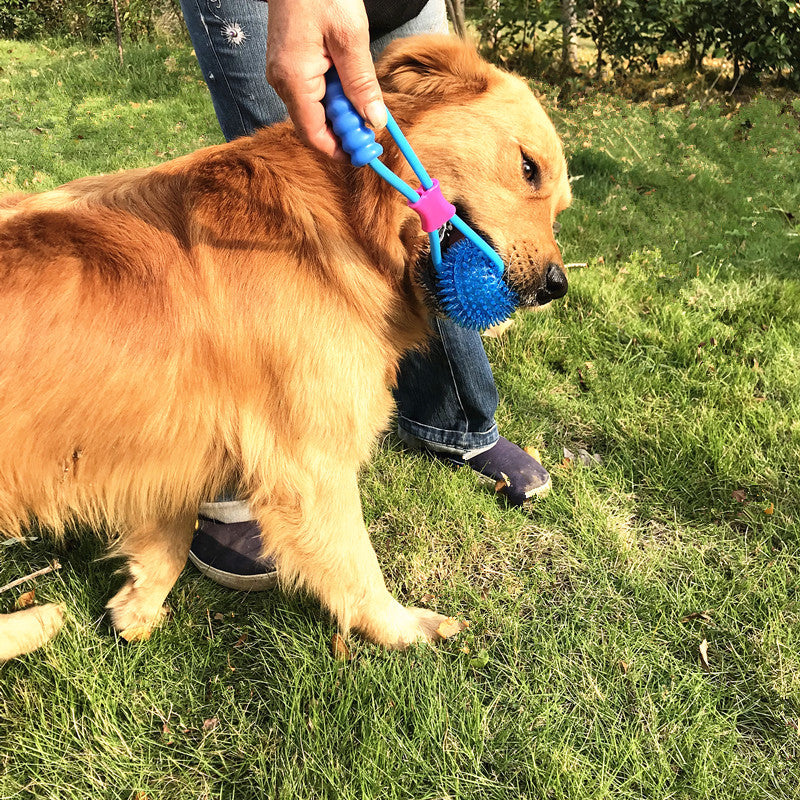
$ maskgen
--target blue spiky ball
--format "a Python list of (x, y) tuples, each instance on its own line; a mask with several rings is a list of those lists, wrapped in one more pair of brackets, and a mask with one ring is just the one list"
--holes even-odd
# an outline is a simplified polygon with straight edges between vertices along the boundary
[(467, 239), (462, 239), (452, 244), (443, 254), (441, 266), (437, 268), (438, 298), (446, 315), (462, 327), (478, 330), (485, 329), (506, 319), (519, 304), (519, 296), (497, 275), (497, 267), (479, 248)]

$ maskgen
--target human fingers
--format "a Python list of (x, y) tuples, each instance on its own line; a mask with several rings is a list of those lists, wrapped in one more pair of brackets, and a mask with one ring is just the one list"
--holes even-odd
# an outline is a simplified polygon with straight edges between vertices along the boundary
[(344, 92), (358, 113), (376, 129), (384, 128), (388, 118), (369, 49), (369, 39), (368, 24), (364, 12), (363, 19), (359, 17), (349, 23), (330, 26), (325, 35), (325, 43), (328, 54), (337, 70)]

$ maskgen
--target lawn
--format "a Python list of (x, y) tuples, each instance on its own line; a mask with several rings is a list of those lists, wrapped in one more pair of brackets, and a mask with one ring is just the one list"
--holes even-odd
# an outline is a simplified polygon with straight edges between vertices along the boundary
[[(60, 549), (45, 540), (0, 546), (0, 586), (59, 558), (64, 568), (35, 582), (37, 601), (67, 601), (69, 622), (52, 646), (0, 668), (0, 798), (174, 800), (194, 798), (649, 798), (797, 798), (800, 781), (800, 554), (800, 98), (784, 93), (751, 93), (746, 100), (695, 93), (636, 101), (594, 88), (541, 86), (568, 151), (575, 201), (560, 220), (563, 257), (572, 264), (569, 295), (544, 314), (517, 314), (512, 329), (487, 345), (502, 399), (497, 419), (505, 436), (538, 449), (553, 478), (553, 493), (530, 510), (508, 509), (472, 477), (408, 452), (388, 433), (361, 478), (365, 516), (390, 587), (399, 598), (471, 620), (469, 631), (439, 647), (389, 654), (354, 638), (349, 661), (335, 661), (329, 648), (334, 628), (313, 600), (274, 593), (244, 596), (221, 589), (187, 568), (169, 598), (172, 619), (146, 643), (130, 646), (112, 636), (102, 606), (119, 580), (93, 536), (75, 537)], [(116, 48), (2, 41), (0, 47), (0, 191), (42, 191), (81, 175), (155, 163), (222, 139), (191, 51), (182, 44), (129, 46), (124, 70), (115, 65)], [(0, 595), (0, 611), (8, 611), (26, 586)]]

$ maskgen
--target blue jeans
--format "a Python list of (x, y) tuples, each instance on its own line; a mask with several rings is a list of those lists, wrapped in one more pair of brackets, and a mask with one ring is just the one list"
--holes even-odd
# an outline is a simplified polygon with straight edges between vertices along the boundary
[[(462, 328), (447, 319), (434, 319), (433, 325), (435, 336), (425, 355), (413, 353), (406, 356), (401, 365), (395, 396), (398, 412), (398, 434), (407, 443), (463, 457), (473, 455), (491, 447), (499, 439), (494, 417), (498, 399), (493, 377), (479, 333)], [(226, 140), (252, 133), (256, 128), (286, 119), (287, 113), (283, 103), (265, 79), (268, 3), (251, 0), (180, 0), (183, 14), (204, 77), (210, 91), (216, 114)], [(417, 33), (447, 31), (444, 0), (430, 0), (417, 17), (370, 44), (374, 59), (391, 40)]]

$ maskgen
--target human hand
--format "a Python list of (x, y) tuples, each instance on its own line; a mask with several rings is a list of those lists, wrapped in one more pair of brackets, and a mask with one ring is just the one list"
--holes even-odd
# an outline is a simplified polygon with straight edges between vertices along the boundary
[(375, 128), (386, 126), (386, 112), (369, 49), (368, 21), (362, 0), (269, 0), (266, 77), (286, 105), (289, 114), (302, 140), (329, 156), (345, 158), (338, 141), (327, 124), (322, 100), (325, 93), (325, 74), (332, 65), (336, 67), (345, 93), (359, 114)]

